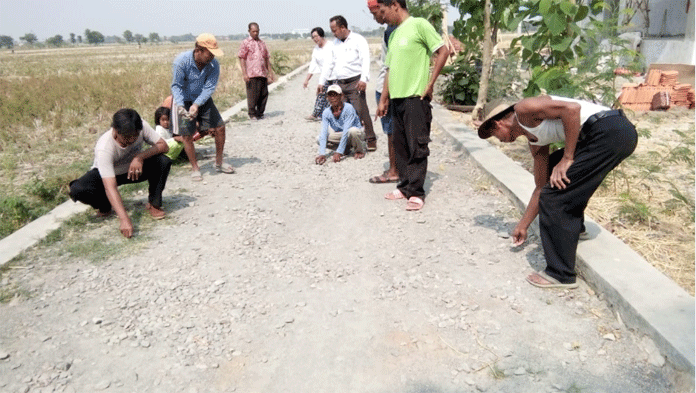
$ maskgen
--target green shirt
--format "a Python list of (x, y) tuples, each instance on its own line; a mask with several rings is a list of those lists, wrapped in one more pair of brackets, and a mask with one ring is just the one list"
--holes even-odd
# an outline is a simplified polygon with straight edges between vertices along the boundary
[(393, 32), (390, 37), (385, 65), (389, 68), (388, 85), (390, 98), (403, 98), (417, 96), (422, 96), (428, 84), (430, 71), (430, 55), (444, 44), (440, 36), (426, 19), (415, 17), (408, 17)]

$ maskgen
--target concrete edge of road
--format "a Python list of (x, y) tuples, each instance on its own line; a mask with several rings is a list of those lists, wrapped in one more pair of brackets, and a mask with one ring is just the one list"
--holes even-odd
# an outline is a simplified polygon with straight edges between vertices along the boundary
[[(696, 319), (694, 312), (694, 298), (657, 270), (621, 241), (592, 221), (587, 224), (592, 240), (581, 242), (578, 248), (578, 269), (589, 285), (606, 295), (607, 300), (627, 325), (647, 334), (655, 341), (662, 353), (677, 368), (694, 374), (694, 326)], [(533, 189), (533, 176), (486, 141), (480, 140), (474, 132), (464, 125), (456, 121), (449, 111), (434, 103), (433, 108), (434, 121), (441, 126), (457, 145), (477, 163), (520, 209), (524, 209)], [(27, 249), (35, 245), (52, 231), (59, 228), (64, 220), (90, 209), (87, 205), (68, 200), (0, 241), (0, 268), (4, 266)], [(270, 93), (307, 68), (306, 63), (268, 87)], [(225, 122), (241, 111), (246, 105), (245, 99), (222, 113)]]
[[(627, 327), (635, 329), (651, 337), (667, 360), (678, 369), (694, 375), (695, 327), (694, 298), (673, 281), (657, 270), (627, 245), (593, 221), (586, 219), (586, 225), (591, 240), (579, 242), (577, 254), (577, 270), (587, 283), (599, 293), (604, 293), (607, 301)], [(462, 149), (521, 210), (525, 209), (534, 189), (534, 180), (532, 175), (490, 143), (479, 138), (477, 133), (455, 119), (451, 112), (439, 105), (433, 103), (433, 119), (449, 136), (458, 148)]]
[[(35, 245), (61, 226), (62, 222), (77, 214), (81, 213), (90, 209), (88, 205), (68, 200), (55, 208), (51, 211), (24, 226), (10, 235), (0, 240), (0, 269), (18, 256), (25, 250)], [(279, 78), (275, 83), (269, 85), (269, 93), (274, 91), (299, 73), (308, 68), (309, 62), (299, 67), (288, 74)], [(225, 122), (246, 108), (246, 99), (220, 114)]]

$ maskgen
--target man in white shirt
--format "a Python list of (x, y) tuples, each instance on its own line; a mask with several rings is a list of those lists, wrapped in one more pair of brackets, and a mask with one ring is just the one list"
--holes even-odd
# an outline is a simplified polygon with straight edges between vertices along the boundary
[[(94, 163), (91, 170), (80, 178), (71, 182), (69, 186), (69, 195), (73, 201), (80, 201), (97, 209), (97, 216), (102, 217), (110, 215), (113, 209), (119, 218), (121, 234), (129, 239), (134, 233), (132, 222), (126, 211), (118, 189), (118, 185), (149, 181), (149, 193), (148, 202), (145, 207), (154, 219), (164, 218), (165, 213), (162, 209), (162, 195), (171, 166), (171, 160), (164, 155), (169, 149), (165, 141), (154, 129), (144, 122), (135, 110), (126, 108), (118, 111), (113, 116), (111, 129), (104, 133), (96, 143)], [(145, 143), (152, 147), (142, 150)]]
[(366, 87), (369, 80), (370, 59), (369, 46), (364, 37), (348, 29), (346, 19), (340, 15), (330, 18), (331, 31), (335, 37), (332, 48), (327, 56), (317, 88), (318, 93), (323, 92), (324, 84), (327, 80), (332, 84), (336, 84), (342, 89), (344, 96), (344, 101), (351, 103), (356, 110), (364, 127), (368, 151), (376, 150), (376, 138), (366, 99)]

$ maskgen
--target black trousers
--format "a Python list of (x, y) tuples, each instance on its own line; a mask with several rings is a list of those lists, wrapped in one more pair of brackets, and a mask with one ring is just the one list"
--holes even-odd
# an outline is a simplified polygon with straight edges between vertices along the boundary
[[(634, 125), (623, 116), (613, 116), (598, 120), (588, 130), (585, 126), (581, 133), (581, 138), (576, 147), (574, 161), (567, 172), (570, 182), (565, 189), (556, 189), (547, 184), (542, 190), (539, 202), (539, 216), (540, 234), (547, 264), (545, 272), (563, 283), (572, 283), (576, 282), (575, 263), (579, 235), (583, 226), (585, 209), (590, 198), (611, 170), (632, 154), (637, 144), (637, 135)], [(562, 159), (563, 149), (552, 153), (549, 159), (550, 171)]]
[(431, 101), (417, 97), (390, 99), (392, 118), (392, 135), (396, 161), (396, 165), (400, 181), (397, 187), (407, 199), (413, 196), (425, 198), (424, 184), (426, 176), (429, 151), (430, 134), (432, 117)]
[(344, 102), (349, 102), (355, 109), (364, 127), (365, 133), (365, 138), (367, 142), (376, 141), (377, 138), (374, 129), (367, 102), (365, 91), (358, 91), (358, 84), (360, 81), (360, 74), (355, 79), (355, 80), (348, 83), (344, 83), (340, 81), (336, 82), (342, 90)]
[[(158, 154), (143, 161), (143, 172), (136, 181), (129, 180), (126, 174), (116, 176), (117, 185), (136, 183), (148, 180), (149, 185), (149, 192), (148, 201), (153, 207), (161, 208), (162, 204), (162, 194), (166, 184), (172, 162), (169, 158), (162, 154)], [(69, 184), (70, 192), (70, 196), (73, 201), (79, 201), (89, 205), (103, 213), (111, 211), (112, 207), (107, 197), (103, 182), (97, 168), (93, 168), (80, 178), (73, 181)]]
[(246, 84), (247, 95), (248, 113), (249, 117), (262, 117), (264, 114), (268, 97), (268, 81), (266, 77), (253, 77)]

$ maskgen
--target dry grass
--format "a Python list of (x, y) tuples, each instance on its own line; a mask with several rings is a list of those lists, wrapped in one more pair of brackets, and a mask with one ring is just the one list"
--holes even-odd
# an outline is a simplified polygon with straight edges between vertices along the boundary
[[(626, 243), (660, 271), (667, 275), (688, 292), (694, 296), (695, 255), (694, 228), (694, 163), (677, 159), (676, 148), (690, 146), (690, 156), (693, 161), (694, 111), (681, 108), (675, 108), (666, 112), (627, 113), (641, 135), (635, 152), (609, 175), (590, 201), (586, 214)], [(490, 142), (528, 171), (533, 172), (533, 165), (526, 139), (521, 137), (513, 143), (504, 144), (491, 137)], [(473, 128), (469, 115), (461, 115), (462, 119)], [(689, 203), (677, 200), (674, 193), (682, 195)]]
[[(10, 197), (24, 200), (37, 199), (26, 189), (49, 182), (59, 188), (58, 193), (63, 196), (51, 201), (49, 205), (66, 199), (67, 182), (81, 175), (91, 165), (94, 144), (99, 136), (110, 127), (111, 115), (120, 108), (127, 107), (136, 109), (143, 119), (152, 125), (154, 112), (164, 98), (170, 94), (172, 60), (180, 52), (192, 49), (193, 44), (167, 44), (157, 45), (123, 45), (34, 50), (0, 51), (0, 130), (0, 203)], [(220, 42), (226, 56), (220, 57), (221, 73), (214, 99), (221, 111), (230, 107), (245, 97), (245, 90), (236, 56), (240, 41)], [(285, 65), (292, 69), (308, 61), (314, 44), (311, 40), (268, 41), (270, 51), (281, 51), (287, 55)]]

